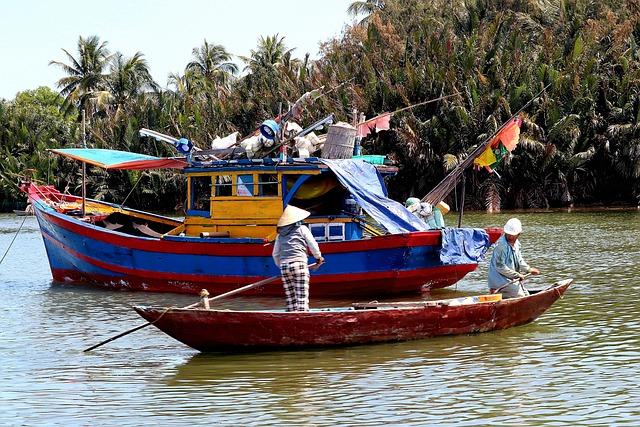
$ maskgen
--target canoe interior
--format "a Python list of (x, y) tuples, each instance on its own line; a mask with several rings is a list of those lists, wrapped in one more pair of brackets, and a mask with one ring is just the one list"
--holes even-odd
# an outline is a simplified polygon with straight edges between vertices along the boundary
[(280, 310), (248, 311), (192, 309), (167, 309), (160, 307), (133, 307), (139, 314), (159, 329), (182, 343), (203, 352), (227, 352), (351, 345), (411, 340), (450, 335), (479, 333), (522, 325), (535, 320), (563, 295), (573, 281), (568, 279), (556, 283), (550, 287), (533, 295), (505, 300), (488, 300), (474, 303), (472, 297), (433, 301), (387, 303), (375, 305), (371, 303), (357, 306), (313, 310), (306, 312), (285, 312)]

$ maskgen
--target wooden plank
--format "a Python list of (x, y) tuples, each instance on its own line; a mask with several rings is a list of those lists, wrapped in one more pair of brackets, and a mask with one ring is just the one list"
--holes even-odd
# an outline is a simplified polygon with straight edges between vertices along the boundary
[(218, 200), (215, 198), (211, 198), (211, 209), (212, 217), (217, 220), (230, 219), (238, 220), (239, 219), (244, 219), (246, 223), (250, 223), (256, 219), (269, 219), (277, 221), (282, 214), (282, 203), (280, 198), (276, 198), (270, 197), (266, 198), (258, 197), (240, 199), (236, 197), (235, 200)]

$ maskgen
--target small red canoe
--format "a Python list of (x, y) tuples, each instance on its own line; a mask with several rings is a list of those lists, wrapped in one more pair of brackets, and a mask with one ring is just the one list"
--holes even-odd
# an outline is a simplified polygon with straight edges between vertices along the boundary
[(446, 335), (467, 334), (503, 329), (528, 323), (536, 319), (564, 294), (574, 280), (568, 279), (556, 283), (548, 288), (526, 297), (502, 300), (500, 295), (488, 295), (433, 301), (355, 304), (346, 308), (316, 309), (306, 312), (209, 310), (203, 309), (170, 309), (155, 307), (133, 307), (139, 314), (159, 329), (182, 343), (201, 351), (249, 351), (263, 349), (344, 345), (410, 340)]

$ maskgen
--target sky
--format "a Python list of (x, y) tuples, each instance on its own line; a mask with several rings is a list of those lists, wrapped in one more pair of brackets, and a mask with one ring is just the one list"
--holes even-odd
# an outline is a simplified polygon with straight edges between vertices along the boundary
[(254, 0), (154, 0), (0, 0), (0, 98), (13, 99), (17, 92), (45, 85), (55, 89), (55, 82), (64, 75), (62, 69), (48, 63), (52, 60), (68, 63), (62, 47), (77, 57), (77, 44), (79, 36), (97, 35), (112, 52), (119, 51), (128, 57), (139, 51), (144, 54), (155, 81), (165, 88), (169, 73), (183, 73), (185, 66), (192, 58), (192, 48), (201, 46), (205, 38), (210, 43), (221, 44), (233, 55), (247, 56), (257, 45), (258, 37), (276, 34), (284, 36), (287, 47), (295, 47), (294, 56), (301, 57), (308, 52), (314, 57), (318, 57), (319, 43), (339, 35), (346, 25), (352, 22), (346, 11), (351, 0), (279, 0), (274, 2)]

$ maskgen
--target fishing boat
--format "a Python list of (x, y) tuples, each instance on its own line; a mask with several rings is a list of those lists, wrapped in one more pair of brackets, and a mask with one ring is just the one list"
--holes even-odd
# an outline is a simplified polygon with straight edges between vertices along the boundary
[[(340, 296), (372, 296), (419, 292), (425, 288), (440, 288), (453, 284), (475, 269), (482, 254), (500, 235), (500, 228), (479, 229), (417, 230), (416, 218), (400, 204), (387, 198), (383, 177), (396, 173), (397, 168), (385, 165), (373, 165), (360, 160), (294, 159), (186, 160), (182, 158), (160, 158), (111, 150), (87, 149), (56, 149), (55, 153), (108, 169), (176, 168), (187, 177), (186, 215), (184, 219), (171, 218), (127, 208), (123, 206), (61, 193), (51, 186), (23, 183), (22, 190), (27, 193), (39, 223), (54, 280), (58, 282), (93, 284), (108, 288), (197, 294), (204, 287), (215, 293), (222, 293), (279, 273), (271, 258), (272, 243), (276, 235), (276, 223), (286, 205), (291, 204), (313, 212), (307, 222), (326, 260), (322, 268), (312, 273), (311, 294), (315, 297)], [(278, 281), (253, 292), (263, 295), (283, 295), (282, 286)], [(372, 226), (362, 208), (389, 231), (383, 232)], [(446, 245), (456, 256), (443, 260), (443, 249)], [(454, 246), (462, 240), (465, 248)], [(476, 258), (467, 257), (476, 250)]]
[(133, 307), (137, 313), (164, 333), (201, 352), (220, 351), (248, 351), (305, 347), (349, 345), (412, 340), (439, 336), (478, 333), (509, 328), (532, 322), (550, 308), (566, 291), (574, 280), (568, 279), (560, 281), (545, 289), (524, 297), (503, 300), (499, 294), (430, 301), (383, 303), (357, 303), (345, 308), (313, 309), (306, 312), (289, 312), (273, 310), (247, 311), (203, 309), (185, 309), (154, 307)]

